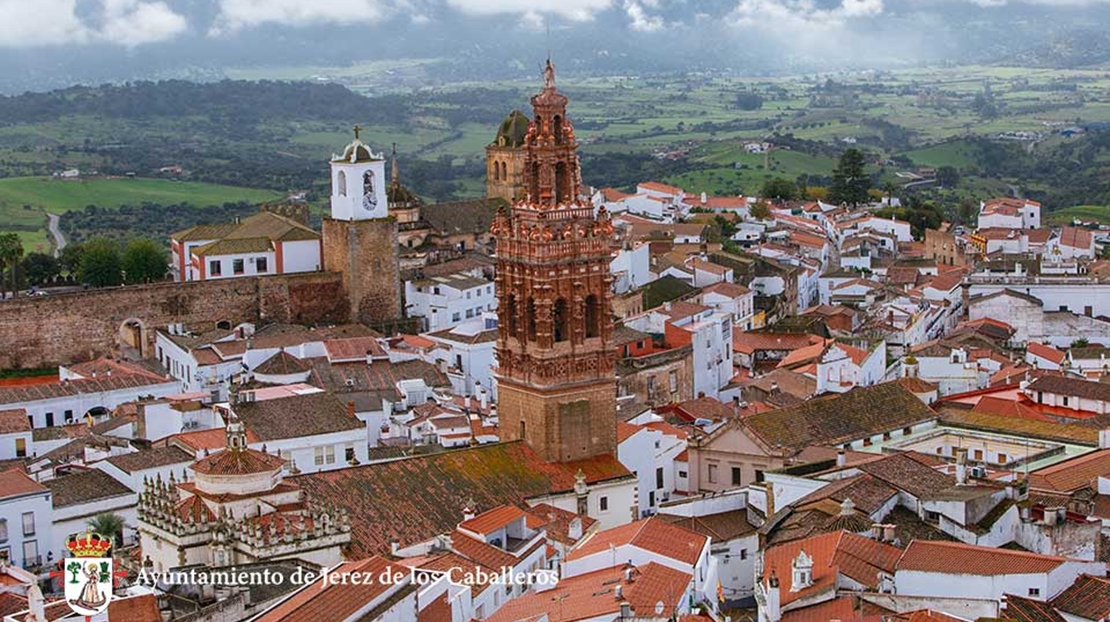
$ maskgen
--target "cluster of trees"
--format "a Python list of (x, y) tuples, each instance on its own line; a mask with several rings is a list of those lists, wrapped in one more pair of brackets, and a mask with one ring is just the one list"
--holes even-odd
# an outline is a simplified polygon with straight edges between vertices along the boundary
[(944, 220), (943, 206), (930, 201), (925, 201), (916, 195), (910, 195), (905, 198), (904, 205), (897, 207), (887, 207), (877, 211), (876, 215), (885, 218), (893, 218), (909, 222), (911, 226), (911, 232), (915, 239), (923, 239), (925, 229), (938, 229)]
[(0, 292), (9, 291), (16, 292), (25, 287), (47, 287), (61, 282), (80, 283), (94, 287), (149, 283), (165, 280), (168, 273), (168, 257), (162, 246), (147, 238), (135, 238), (123, 245), (112, 239), (96, 238), (87, 242), (67, 245), (58, 256), (40, 252), (32, 252), (25, 255), (18, 236), (12, 232), (0, 235), (0, 274), (7, 273)]
[(750, 111), (758, 110), (762, 107), (764, 100), (762, 96), (758, 93), (753, 91), (745, 91), (737, 94), (735, 100), (735, 105), (739, 110)]
[(115, 208), (106, 208), (88, 204), (83, 210), (72, 210), (61, 215), (59, 225), (68, 240), (79, 243), (96, 238), (109, 238), (121, 243), (134, 238), (148, 238), (161, 241), (168, 241), (168, 234), (196, 225), (234, 221), (236, 217), (244, 218), (258, 212), (258, 206), (247, 202), (231, 202), (218, 206), (196, 207), (190, 204), (173, 204), (167, 205), (145, 202), (138, 206), (126, 205)]
[(843, 204), (856, 205), (869, 202), (870, 198), (871, 178), (865, 171), (865, 160), (863, 154), (860, 150), (853, 148), (843, 152), (833, 173), (833, 178), (828, 195), (829, 202), (836, 204)]

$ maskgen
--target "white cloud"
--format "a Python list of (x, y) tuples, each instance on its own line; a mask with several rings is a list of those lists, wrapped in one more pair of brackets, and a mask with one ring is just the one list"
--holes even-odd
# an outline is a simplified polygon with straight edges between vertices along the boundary
[(745, 27), (760, 27), (766, 34), (776, 34), (786, 37), (794, 38), (800, 36), (821, 36), (833, 34), (842, 29), (850, 20), (878, 16), (884, 11), (883, 0), (841, 0), (841, 4), (828, 8), (820, 8), (810, 0), (741, 0), (732, 13), (731, 18), (736, 24)]
[[(666, 24), (661, 16), (648, 14), (637, 0), (625, 0), (624, 5), (624, 9), (630, 20), (630, 28), (637, 31), (644, 32), (652, 32), (660, 30), (664, 28)], [(650, 6), (656, 6), (653, 0), (649, 0), (644, 3)]]
[(612, 0), (531, 0), (524, 2), (517, 0), (446, 0), (448, 5), (467, 13), (488, 15), (489, 14), (542, 14), (555, 15), (577, 21), (585, 21), (593, 18), (596, 13), (612, 7)]
[(232, 32), (240, 29), (269, 23), (296, 26), (315, 24), (351, 24), (377, 21), (387, 15), (392, 7), (384, 0), (218, 0), (219, 12), (212, 29), (214, 33)]
[(77, 0), (0, 0), (0, 47), (33, 47), (91, 43), (107, 43), (126, 46), (132, 46), (170, 39), (187, 29), (187, 23), (183, 16), (175, 12), (163, 1), (133, 0), (99, 0), (87, 3), (83, 14), (90, 17), (84, 19), (77, 14)]

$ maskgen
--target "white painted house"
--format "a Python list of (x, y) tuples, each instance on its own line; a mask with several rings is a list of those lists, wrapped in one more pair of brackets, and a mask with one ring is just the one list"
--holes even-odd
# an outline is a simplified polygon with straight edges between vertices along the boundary
[(50, 489), (34, 480), (19, 469), (0, 471), (0, 557), (21, 568), (36, 566), (44, 562), (46, 554), (55, 544), (52, 531), (51, 516), (52, 506)]
[(407, 317), (422, 317), (423, 329), (429, 331), (437, 331), (452, 328), (467, 320), (479, 317), (485, 312), (496, 310), (496, 300), (493, 283), (483, 277), (460, 273), (405, 281), (405, 304)]
[(285, 216), (264, 211), (237, 222), (213, 225), (198, 225), (171, 234), (172, 268), (175, 281), (199, 281), (274, 274), (282, 274), (319, 271), (322, 266), (322, 235), (305, 225)]

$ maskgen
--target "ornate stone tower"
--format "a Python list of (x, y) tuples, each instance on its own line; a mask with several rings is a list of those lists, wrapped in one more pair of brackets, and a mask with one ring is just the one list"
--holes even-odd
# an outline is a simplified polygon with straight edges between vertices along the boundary
[(523, 179), (525, 152), (523, 145), (530, 120), (520, 110), (514, 110), (505, 119), (500, 126), (493, 142), (486, 147), (487, 159), (487, 197), (498, 197), (513, 202), (524, 198), (524, 184)]
[(531, 188), (526, 199), (498, 212), (491, 227), (497, 246), (497, 291), (499, 307), (498, 369), (500, 426), (502, 440), (523, 439), (547, 461), (567, 462), (616, 452), (616, 397), (610, 315), (611, 279), (609, 264), (614, 246), (613, 228), (603, 207), (596, 217), (592, 205), (577, 198), (579, 167), (571, 125), (565, 115), (566, 97), (556, 92), (554, 70), (548, 60), (543, 91), (531, 99), (537, 111), (525, 137), (525, 187)]
[(331, 159), (332, 179), (331, 214), (323, 220), (324, 270), (341, 273), (351, 307), (350, 320), (375, 325), (400, 318), (402, 314), (399, 271), (397, 222), (389, 215), (384, 158), (373, 151), (359, 139), (360, 128), (356, 126), (354, 139), (341, 154)]

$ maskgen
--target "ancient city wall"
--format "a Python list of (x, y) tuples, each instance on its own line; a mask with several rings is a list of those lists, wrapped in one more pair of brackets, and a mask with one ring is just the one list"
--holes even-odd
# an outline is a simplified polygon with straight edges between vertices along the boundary
[(226, 279), (212, 281), (132, 286), (0, 301), (0, 369), (43, 367), (88, 359), (109, 353), (119, 346), (126, 326), (137, 327), (147, 345), (152, 344), (154, 329), (178, 321), (196, 329), (213, 328), (217, 322), (284, 322), (308, 324), (346, 322), (350, 313), (340, 274), (324, 272)]

